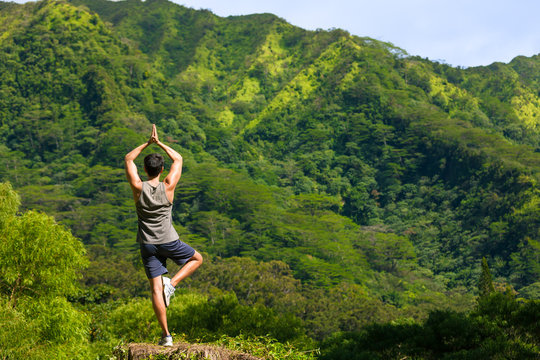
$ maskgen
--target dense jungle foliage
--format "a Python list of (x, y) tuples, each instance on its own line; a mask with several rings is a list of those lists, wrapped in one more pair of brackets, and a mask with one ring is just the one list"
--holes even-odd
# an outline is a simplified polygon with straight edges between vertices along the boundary
[[(268, 357), (341, 359), (462, 358), (480, 357), (533, 358), (539, 352), (540, 244), (540, 57), (516, 57), (511, 63), (461, 69), (409, 55), (394, 45), (352, 35), (340, 29), (305, 31), (271, 14), (219, 18), (206, 10), (194, 10), (166, 1), (46, 0), (19, 5), (0, 1), (0, 155), (5, 165), (0, 168), (0, 347), (0, 358), (107, 358), (119, 342), (156, 340), (159, 334), (135, 240), (137, 224), (131, 192), (122, 168), (125, 154), (148, 139), (154, 122), (162, 140), (184, 155), (184, 171), (175, 195), (174, 221), (181, 238), (204, 254), (205, 264), (184, 285), (169, 309), (170, 327), (180, 339), (241, 346)], [(151, 146), (143, 155), (159, 149)]]

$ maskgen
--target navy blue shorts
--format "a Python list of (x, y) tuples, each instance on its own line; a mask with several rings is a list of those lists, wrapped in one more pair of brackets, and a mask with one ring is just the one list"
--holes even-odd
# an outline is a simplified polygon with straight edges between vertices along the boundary
[(167, 259), (170, 259), (180, 266), (184, 265), (195, 253), (195, 250), (190, 246), (179, 240), (158, 245), (141, 243), (140, 248), (141, 255), (146, 274), (149, 279), (160, 276), (168, 272), (166, 265)]

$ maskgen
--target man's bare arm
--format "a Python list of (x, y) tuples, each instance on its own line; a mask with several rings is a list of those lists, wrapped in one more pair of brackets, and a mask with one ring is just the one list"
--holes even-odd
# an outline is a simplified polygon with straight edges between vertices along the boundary
[(131, 187), (133, 192), (134, 199), (136, 202), (142, 190), (142, 181), (139, 176), (134, 160), (139, 156), (141, 152), (153, 142), (153, 135), (149, 141), (145, 143), (140, 145), (134, 149), (125, 156), (125, 166), (126, 176)]
[(154, 126), (151, 140), (157, 144), (161, 148), (162, 148), (173, 162), (170, 169), (169, 173), (163, 182), (165, 183), (167, 193), (170, 200), (172, 200), (174, 196), (174, 190), (181, 176), (182, 171), (183, 159), (181, 155), (176, 151), (170, 147), (164, 144), (159, 140), (156, 128)]
[(176, 151), (170, 147), (164, 144), (159, 140), (155, 143), (164, 150), (173, 162), (171, 166), (170, 170), (167, 176), (164, 180), (166, 186), (174, 188), (177, 184), (181, 176), (182, 171), (183, 159), (181, 155)]

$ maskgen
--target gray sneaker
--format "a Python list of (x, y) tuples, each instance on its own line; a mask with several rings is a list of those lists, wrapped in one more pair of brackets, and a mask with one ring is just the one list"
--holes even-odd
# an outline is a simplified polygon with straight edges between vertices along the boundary
[(173, 339), (171, 335), (167, 335), (167, 336), (161, 338), (159, 342), (158, 341), (158, 345), (163, 346), (173, 346)]
[(170, 303), (170, 299), (172, 295), (173, 295), (175, 291), (175, 287), (171, 285), (171, 281), (170, 278), (166, 277), (162, 277), (163, 287), (163, 292), (164, 300), (166, 307), (168, 307)]

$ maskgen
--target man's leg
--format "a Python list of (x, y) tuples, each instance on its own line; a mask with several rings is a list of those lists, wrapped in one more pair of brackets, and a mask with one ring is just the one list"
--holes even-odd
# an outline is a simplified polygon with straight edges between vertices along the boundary
[(181, 281), (192, 274), (202, 264), (203, 260), (202, 256), (195, 250), (195, 253), (184, 265), (171, 279), (171, 285), (175, 287)]
[(170, 334), (168, 329), (165, 303), (163, 297), (163, 287), (161, 275), (155, 278), (149, 279), (152, 293), (152, 300), (154, 312), (162, 330), (162, 338)]

